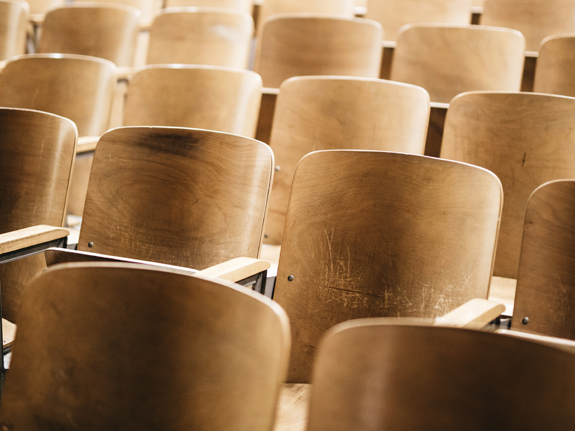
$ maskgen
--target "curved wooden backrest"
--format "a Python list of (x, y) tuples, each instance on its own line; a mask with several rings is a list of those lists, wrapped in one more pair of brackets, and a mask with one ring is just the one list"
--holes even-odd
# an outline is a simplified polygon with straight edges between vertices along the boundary
[(519, 91), (523, 73), (525, 38), (515, 30), (477, 26), (454, 26), (435, 24), (416, 24), (405, 26), (398, 36), (391, 71), (391, 79), (421, 86), (429, 92), (432, 102), (449, 103), (453, 97), (463, 92), (479, 90), (488, 91)]
[(26, 0), (29, 6), (31, 15), (42, 15), (46, 13), (50, 8), (56, 7), (64, 4), (66, 0)]
[(473, 164), (488, 169), (497, 175), (502, 182), (505, 198), (495, 264), (494, 275), (511, 278), (517, 278), (520, 251), (527, 201), (532, 192), (543, 183), (556, 179), (575, 178), (575, 130), (573, 126), (573, 113), (575, 109), (575, 98), (527, 93), (479, 93), (464, 94), (454, 99), (448, 111), (442, 145), (441, 157)]
[(0, 61), (6, 60), (14, 56), (24, 54), (25, 50), (26, 36), (26, 30), (28, 21), (29, 9), (26, 2), (22, 1), (0, 0)]
[(124, 113), (124, 126), (144, 125), (159, 126), (192, 127), (232, 133), (250, 137), (255, 137), (261, 99), (262, 80), (258, 74), (250, 71), (209, 66), (161, 65), (163, 66), (149, 66), (139, 70), (131, 77)]
[(21, 314), (8, 381), (3, 396), (0, 422), (16, 429), (39, 430), (48, 428), (93, 430), (114, 429), (165, 430), (223, 430), (238, 429), (267, 431), (272, 428), (276, 403), (285, 374), (289, 344), (289, 325), (284, 311), (275, 303), (232, 283), (210, 281), (170, 271), (146, 268), (139, 265), (100, 263), (58, 265), (33, 280)]
[(502, 203), (501, 183), (492, 173), (474, 166), (421, 156), (373, 151), (338, 150), (313, 153), (302, 159), (295, 173), (288, 208), (275, 290), (275, 298), (286, 310), (291, 320), (293, 340), (288, 382), (307, 382), (311, 371), (314, 348), (325, 331), (339, 322), (362, 317), (438, 317), (473, 298), (487, 296)]
[(260, 13), (258, 20), (263, 23), (268, 17), (279, 14), (296, 14), (300, 13), (309, 14), (325, 14), (345, 17), (350, 18), (354, 18), (354, 12), (355, 0), (265, 0), (261, 6)]
[(575, 339), (575, 271), (575, 180), (561, 180), (546, 183), (535, 190), (528, 201), (518, 275), (514, 314), (512, 321), (512, 329), (543, 334), (557, 337)]
[(139, 10), (141, 14), (140, 17), (141, 18), (140, 22), (151, 22), (154, 18), (156, 6), (155, 4), (155, 0), (72, 0), (76, 3), (95, 3), (105, 5), (123, 5), (133, 7)]
[(132, 67), (139, 25), (140, 12), (132, 7), (117, 4), (79, 3), (59, 7), (48, 12), (44, 22), (38, 51), (42, 53), (60, 53), (86, 55), (105, 59), (112, 62), (119, 67)]
[(314, 370), (308, 431), (341, 431), (353, 429), (357, 431), (394, 430), (428, 431), (491, 430), (495, 431), (518, 430), (533, 431), (570, 429), (575, 420), (575, 387), (571, 384), (575, 378), (575, 356), (564, 351), (532, 342), (479, 331), (425, 326), (401, 326), (385, 318), (345, 323), (334, 328), (322, 343)]
[(419, 23), (433, 23), (456, 24), (465, 25), (471, 23), (471, 0), (369, 0), (368, 8), (365, 17), (379, 22), (383, 27), (385, 39), (392, 41), (396, 40), (396, 36), (400, 28), (406, 24)]
[(247, 68), (252, 41), (254, 26), (252, 17), (244, 12), (212, 8), (171, 8), (166, 10), (154, 20), (150, 32), (150, 40), (147, 64), (167, 64), (171, 63), (190, 64), (200, 64), (240, 68)]
[(166, 7), (213, 7), (236, 10), (236, 11), (245, 12), (251, 15), (253, 10), (253, 0), (166, 0)]
[(421, 88), (409, 85), (374, 79), (341, 77), (299, 77), (289, 79), (282, 84), (276, 106), (270, 144), (276, 157), (276, 169), (266, 224), (266, 242), (280, 245), (283, 232), (293, 174), (300, 159), (312, 151), (335, 149), (359, 149), (393, 151), (420, 154), (424, 151), (429, 114), (429, 95)]
[(525, 36), (527, 51), (537, 51), (543, 39), (548, 36), (559, 34), (575, 34), (575, 0), (485, 0), (481, 23), (485, 25), (491, 25), (516, 29)]
[(535, 92), (555, 94), (575, 97), (575, 81), (572, 77), (571, 72), (575, 66), (575, 36), (571, 35), (562, 35), (560, 36), (551, 36), (545, 39), (541, 45), (537, 61), (534, 88)]
[(273, 154), (268, 145), (254, 140), (234, 135), (202, 130), (153, 127), (129, 127), (115, 129), (102, 136), (95, 153), (86, 200), (78, 250), (114, 255), (201, 269), (241, 256), (258, 258), (263, 234), (263, 224), (272, 177)]
[(76, 125), (80, 136), (99, 135), (107, 130), (110, 111), (116, 81), (115, 68), (113, 64), (105, 60), (85, 56), (54, 54), (35, 54), (17, 57), (8, 63), (0, 75), (0, 106), (34, 109), (50, 112), (71, 119)]
[(299, 14), (301, 15), (280, 15), (268, 18), (263, 24), (262, 37), (258, 44), (254, 69), (262, 76), (264, 86), (277, 88), (289, 77), (308, 75), (339, 75), (378, 78), (382, 53), (381, 42), (383, 37), (381, 27), (378, 23), (369, 20)]

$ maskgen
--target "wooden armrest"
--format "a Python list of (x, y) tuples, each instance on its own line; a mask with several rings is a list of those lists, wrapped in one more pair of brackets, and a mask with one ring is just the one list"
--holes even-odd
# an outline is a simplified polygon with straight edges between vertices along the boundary
[(5, 61), (0, 61), (0, 73), (4, 69), (8, 61), (9, 60), (3, 60)]
[(479, 6), (472, 6), (471, 9), (472, 14), (482, 14), (483, 12), (483, 7)]
[(395, 41), (391, 41), (383, 40), (382, 43), (382, 47), (385, 48), (391, 49), (395, 49), (397, 45), (397, 42)]
[(131, 67), (120, 67), (116, 68), (116, 77), (117, 81), (127, 81), (134, 72), (135, 69)]
[(94, 151), (101, 136), (83, 136), (78, 138), (77, 154), (80, 154)]
[(3, 348), (6, 348), (11, 346), (12, 345), (15, 338), (16, 332), (16, 326), (15, 324), (4, 319), (2, 319), (2, 326), (3, 344)]
[(512, 330), (507, 330), (501, 329), (496, 331), (497, 334), (519, 338), (525, 339), (556, 348), (575, 354), (575, 341), (560, 338), (541, 335), (523, 332)]
[(5, 233), (0, 235), (0, 254), (8, 253), (62, 238), (67, 237), (70, 233), (68, 229), (43, 225), (39, 225)]
[(430, 102), (430, 108), (436, 109), (447, 110), (449, 107), (449, 103), (434, 102)]
[(28, 20), (30, 22), (35, 26), (39, 26), (43, 24), (45, 18), (45, 14), (30, 14)]
[(499, 316), (505, 311), (505, 306), (488, 300), (476, 298), (471, 300), (447, 314), (435, 320), (435, 326), (450, 326), (473, 329), (481, 329)]
[(263, 89), (262, 87), (262, 95), (275, 95), (275, 96), (279, 95), (279, 88), (264, 87)]
[(265, 260), (245, 257), (242, 257), (233, 259), (198, 272), (197, 275), (209, 279), (218, 278), (233, 282), (236, 282), (257, 274), (270, 268), (271, 264)]
[(533, 58), (537, 59), (539, 55), (539, 53), (535, 51), (526, 51), (525, 53), (525, 57), (528, 58)]

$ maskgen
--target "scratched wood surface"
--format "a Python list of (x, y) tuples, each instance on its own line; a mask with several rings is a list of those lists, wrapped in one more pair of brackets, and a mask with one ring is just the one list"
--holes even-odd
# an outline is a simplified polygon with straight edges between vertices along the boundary
[(537, 187), (550, 180), (575, 178), (575, 128), (573, 124), (573, 113), (575, 109), (575, 98), (527, 93), (484, 93), (478, 92), (461, 95), (452, 102), (448, 111), (442, 145), (441, 157), (481, 166), (495, 173), (502, 183), (505, 196), (494, 271), (495, 276), (517, 278), (521, 242), (528, 198)]
[(561, 36), (551, 36), (545, 39), (540, 48), (539, 55), (537, 59), (534, 86), (534, 92), (555, 94), (573, 97), (575, 96), (575, 81), (572, 76), (571, 72), (575, 66), (575, 36), (571, 35), (563, 35)]
[(412, 431), (506, 430), (515, 429), (529, 431), (570, 429), (575, 420), (575, 388), (570, 384), (575, 378), (575, 355), (529, 341), (479, 331), (419, 326), (401, 326), (385, 319), (373, 321), (348, 322), (337, 327), (324, 340), (318, 354), (312, 387), (308, 431), (364, 431), (385, 430)]
[(33, 282), (21, 316), (8, 379), (4, 388), (0, 423), (7, 429), (44, 430), (48, 428), (95, 430), (109, 429), (170, 430), (220, 430), (269, 431), (272, 427), (276, 404), (285, 375), (289, 345), (289, 325), (284, 311), (270, 299), (228, 282), (215, 282), (168, 271), (127, 264), (84, 263), (61, 265), (48, 270)]
[(260, 252), (264, 219), (272, 177), (273, 154), (268, 145), (251, 139), (229, 134), (203, 130), (156, 127), (129, 127), (110, 130), (100, 140), (94, 158), (78, 246), (78, 250), (171, 264), (201, 270), (236, 257), (258, 257)]
[(515, 29), (521, 32), (526, 37), (526, 51), (538, 51), (541, 43), (544, 38), (551, 35), (575, 33), (575, 0), (485, 0), (481, 20), (482, 25), (503, 27)]
[(490, 172), (470, 165), (422, 156), (372, 151), (339, 150), (312, 153), (303, 159), (296, 170), (287, 214), (274, 299), (286, 309), (292, 325), (292, 350), (288, 383), (309, 383), (314, 351), (323, 333), (333, 325), (350, 319), (387, 316), (432, 318), (443, 315), (472, 298), (487, 298), (502, 201), (502, 192), (499, 180)]
[(374, 21), (361, 19), (350, 19), (309, 14), (295, 14), (293, 15), (277, 15), (268, 19), (263, 27), (262, 34), (257, 47), (254, 70), (262, 76), (264, 86), (278, 88), (284, 80), (294, 76), (315, 75), (336, 75), (378, 78), (382, 54), (381, 43), (383, 36), (381, 26)]
[(167, 9), (154, 20), (150, 30), (150, 40), (147, 60), (147, 64), (201, 64), (239, 68), (247, 68), (252, 42), (254, 27), (253, 20), (249, 13), (215, 8), (205, 9), (186, 9)]
[(27, 23), (28, 25), (29, 8), (25, 2), (11, 1), (6, 1), (2, 0), (0, 3), (0, 61), (6, 60), (14, 56), (24, 54), (25, 50)]
[(173, 65), (152, 65), (139, 70), (131, 78), (124, 110), (124, 126), (161, 126), (190, 127), (232, 133), (249, 137), (255, 137), (261, 98), (262, 80), (255, 72), (211, 66)]
[(281, 86), (275, 112), (270, 144), (276, 157), (276, 169), (266, 224), (266, 244), (281, 244), (285, 218), (293, 175), (299, 160), (312, 151), (332, 149), (360, 149), (393, 151), (418, 154), (423, 154), (429, 115), (429, 96), (425, 90), (414, 86), (367, 78), (323, 77), (296, 77), (285, 81)]
[(563, 338), (575, 339), (575, 273), (575, 217), (575, 180), (559, 180), (544, 184), (535, 190), (529, 200), (526, 213), (517, 284), (517, 289), (514, 313), (512, 321), (512, 329)]
[(386, 41), (395, 41), (397, 33), (402, 26), (414, 23), (437, 23), (465, 25), (471, 23), (471, 0), (428, 0), (424, 1), (418, 0), (370, 0), (365, 18), (377, 21), (382, 25)]
[(215, 7), (234, 10), (252, 14), (254, 0), (166, 0), (166, 8), (171, 7)]
[(457, 94), (468, 91), (519, 91), (523, 72), (525, 44), (524, 38), (518, 31), (507, 29), (479, 26), (459, 26), (436, 24), (412, 24), (403, 28), (397, 38), (397, 46), (394, 53), (390, 79), (420, 86), (429, 91), (432, 102), (449, 103)]

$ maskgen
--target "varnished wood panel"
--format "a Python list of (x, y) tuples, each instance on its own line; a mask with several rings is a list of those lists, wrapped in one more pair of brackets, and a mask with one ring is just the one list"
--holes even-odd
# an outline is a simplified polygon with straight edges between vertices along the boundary
[(371, 151), (338, 150), (313, 153), (301, 160), (295, 174), (287, 214), (274, 297), (287, 311), (292, 325), (292, 351), (288, 382), (308, 382), (315, 348), (324, 332), (337, 323), (356, 318), (385, 316), (430, 318), (443, 315), (474, 297), (487, 298), (502, 201), (501, 183), (492, 173), (474, 166), (421, 156)]
[(453, 26), (434, 24), (415, 24), (404, 27), (397, 40), (397, 47), (394, 54), (390, 79), (420, 86), (429, 91), (432, 102), (449, 103), (457, 94), (468, 91), (519, 91), (523, 72), (525, 44), (524, 39), (520, 33), (514, 30), (476, 26)]
[(253, 7), (253, 0), (166, 0), (166, 8), (177, 7), (215, 7), (234, 10), (247, 13), (251, 15)]
[(540, 44), (544, 38), (551, 35), (575, 33), (575, 0), (485, 0), (481, 23), (485, 25), (512, 28), (520, 31), (526, 38), (526, 51), (538, 51)]
[(527, 341), (484, 332), (447, 328), (412, 326), (402, 326), (380, 319), (373, 321), (348, 322), (333, 329), (322, 343), (314, 371), (308, 431), (372, 431), (377, 430), (422, 431), (490, 430), (497, 431), (520, 430), (529, 431), (570, 429), (575, 420), (575, 389), (571, 383), (575, 377), (575, 356), (554, 348)]
[(575, 178), (575, 126), (572, 115), (575, 110), (575, 98), (527, 93), (478, 93), (463, 94), (452, 101), (447, 115), (441, 157), (465, 162), (481, 166), (494, 172), (501, 179), (505, 197), (495, 265), (494, 275), (517, 279), (517, 273), (526, 206), (529, 197), (536, 188), (546, 182), (557, 179)]
[(269, 431), (273, 423), (275, 407), (285, 374), (289, 344), (289, 327), (285, 313), (279, 306), (263, 296), (226, 282), (215, 282), (177, 273), (147, 268), (138, 265), (90, 263), (61, 265), (48, 270), (33, 282), (23, 310), (14, 347), (9, 378), (4, 389), (0, 422), (6, 428), (31, 430), (64, 429), (100, 430), (110, 429), (227, 431), (231, 430)]
[(527, 207), (518, 276), (516, 299), (511, 329), (538, 333), (557, 337), (575, 339), (575, 273), (575, 180), (564, 180), (551, 182), (537, 188), (530, 198)]
[(27, 22), (29, 13), (29, 9), (26, 2), (14, 1), (0, 0), (0, 61), (6, 60), (14, 56), (24, 54), (25, 50)]
[(236, 257), (259, 257), (263, 233), (263, 224), (272, 177), (273, 153), (267, 145), (254, 140), (233, 135), (202, 130), (152, 127), (130, 127), (115, 129), (103, 135), (96, 150), (90, 178), (78, 248), (80, 250), (189, 267), (200, 270)]
[(575, 36), (563, 35), (565, 36), (553, 36), (545, 39), (540, 48), (535, 74), (534, 91), (536, 92), (563, 95), (573, 97), (575, 96), (575, 79), (573, 72), (575, 65)]
[(354, 76), (378, 78), (381, 61), (381, 41), (383, 37), (381, 26), (376, 22), (369, 20), (295, 14), (270, 17), (263, 25), (262, 36), (257, 48), (254, 70), (262, 76), (264, 86), (278, 88), (284, 80), (294, 76), (313, 75), (333, 75)]
[(426, 91), (418, 87), (374, 79), (337, 77), (299, 77), (289, 79), (282, 84), (275, 112), (270, 144), (276, 157), (276, 169), (266, 224), (266, 243), (275, 244), (281, 243), (290, 190), (294, 172), (301, 158), (312, 151), (338, 149), (358, 149), (392, 151), (419, 154), (423, 154), (429, 114), (429, 96)]
[(138, 71), (131, 77), (124, 113), (124, 126), (144, 125), (186, 127), (200, 128), (232, 133), (250, 137), (255, 136), (261, 98), (262, 81), (255, 72), (207, 66), (165, 66), (149, 66)]

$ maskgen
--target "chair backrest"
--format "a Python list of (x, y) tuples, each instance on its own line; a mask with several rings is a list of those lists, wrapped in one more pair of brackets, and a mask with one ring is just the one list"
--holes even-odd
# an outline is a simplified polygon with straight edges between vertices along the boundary
[(448, 103), (458, 94), (468, 91), (519, 91), (523, 74), (524, 56), (524, 40), (522, 35), (514, 30), (476, 26), (452, 26), (436, 24), (416, 24), (403, 27), (398, 37), (391, 70), (391, 79), (424, 87), (430, 94), (431, 101)]
[(473, 164), (488, 169), (497, 175), (502, 182), (505, 198), (495, 264), (494, 275), (517, 279), (521, 241), (528, 198), (537, 187), (550, 180), (575, 178), (575, 130), (573, 126), (573, 113), (575, 109), (575, 99), (566, 97), (528, 93), (487, 93), (477, 92), (462, 95), (454, 99), (448, 111), (442, 145), (441, 157)]
[(154, 20), (150, 30), (150, 39), (147, 64), (168, 64), (172, 63), (187, 64), (199, 64), (221, 66), (236, 68), (247, 68), (252, 41), (254, 26), (252, 17), (246, 13), (230, 10), (211, 8), (171, 8), (166, 10)]
[(262, 81), (259, 75), (250, 71), (208, 66), (149, 66), (139, 70), (131, 77), (124, 113), (124, 126), (144, 125), (159, 126), (192, 127), (219, 131), (254, 137), (256, 130), (261, 98)]
[(280, 245), (283, 232), (293, 174), (300, 159), (310, 152), (321, 150), (340, 149), (358, 149), (392, 151), (419, 154), (424, 152), (429, 113), (429, 95), (422, 88), (378, 79), (337, 77), (296, 77), (285, 81), (281, 86), (276, 106), (270, 143), (276, 158), (276, 166), (266, 225), (266, 242)]
[(266, 144), (244, 137), (205, 130), (156, 127), (126, 127), (108, 131), (100, 140), (94, 156), (78, 247), (79, 251), (89, 251), (201, 269), (241, 256), (258, 258), (260, 252), (264, 220), (272, 177), (273, 153)]
[(575, 36), (571, 35), (562, 35), (560, 36), (551, 36), (545, 39), (541, 45), (536, 65), (536, 69), (534, 87), (534, 92), (556, 94), (575, 97), (575, 80), (573, 80), (570, 72), (575, 66)]
[(23, 1), (0, 0), (0, 61), (4, 61), (14, 56), (24, 54), (25, 50), (26, 36), (26, 32), (28, 21), (29, 9), (27, 3)]
[(317, 15), (301, 15), (279, 15), (269, 18), (263, 23), (262, 36), (258, 43), (254, 68), (262, 77), (264, 86), (278, 88), (284, 80), (295, 76), (312, 75), (336, 75), (378, 78), (382, 51), (381, 47), (382, 33), (381, 25), (373, 21), (361, 19), (350, 19)]
[(85, 263), (60, 265), (48, 270), (32, 282), (20, 317), (9, 378), (4, 390), (0, 418), (1, 426), (37, 430), (49, 428), (94, 430), (111, 429), (222, 431), (232, 429), (268, 431), (273, 427), (274, 411), (285, 373), (289, 343), (289, 327), (285, 312), (271, 300), (231, 283), (210, 281), (175, 272), (126, 264)]
[(512, 329), (543, 334), (563, 338), (575, 339), (575, 275), (573, 270), (575, 263), (575, 180), (559, 180), (544, 184), (535, 190), (528, 201), (518, 275)]
[(136, 8), (117, 4), (79, 3), (59, 7), (48, 11), (42, 29), (38, 53), (59, 53), (91, 56), (105, 59), (110, 61), (119, 67), (128, 67), (133, 66), (135, 48), (139, 25), (140, 13)]
[(29, 6), (31, 15), (35, 15), (37, 16), (45, 14), (50, 8), (56, 7), (64, 4), (66, 0), (26, 0)]
[(346, 323), (334, 328), (321, 344), (314, 369), (308, 431), (345, 431), (401, 430), (420, 431), (491, 430), (495, 431), (516, 430), (534, 431), (570, 429), (575, 420), (575, 388), (572, 384), (575, 378), (575, 355), (554, 348), (529, 341), (484, 332), (451, 328), (394, 324), (387, 319), (374, 319)]
[(107, 130), (116, 79), (114, 65), (108, 61), (86, 56), (51, 54), (35, 54), (17, 57), (8, 63), (0, 75), (0, 106), (34, 109), (50, 112), (71, 119), (76, 125), (80, 136), (99, 135)]
[(307, 14), (322, 14), (352, 18), (354, 17), (354, 12), (355, 0), (265, 0), (261, 6), (260, 13), (258, 20), (263, 23), (270, 16), (281, 14), (296, 14), (300, 13)]
[(481, 23), (485, 25), (490, 25), (511, 28), (521, 31), (525, 38), (527, 51), (537, 51), (543, 39), (550, 35), (575, 33), (575, 0), (485, 0)]
[(254, 0), (166, 0), (166, 7), (214, 7), (234, 10), (236, 11), (245, 12), (251, 15), (253, 10)]
[(123, 5), (133, 7), (139, 10), (141, 14), (140, 17), (141, 18), (140, 23), (151, 23), (156, 13), (157, 5), (155, 0), (72, 0), (76, 3), (95, 3), (103, 5)]
[(386, 40), (394, 41), (400, 28), (405, 25), (415, 23), (437, 23), (465, 25), (471, 23), (471, 0), (369, 0), (368, 8), (365, 17), (377, 21), (383, 26), (384, 36)]
[(308, 382), (314, 349), (323, 333), (333, 325), (350, 319), (366, 317), (421, 317), (430, 318), (443, 315), (472, 298), (487, 298), (502, 203), (501, 183), (491, 172), (474, 166), (422, 156), (374, 151), (339, 150), (313, 153), (302, 159), (295, 173), (287, 213), (274, 297), (286, 310), (291, 320), (293, 340), (288, 382)]

